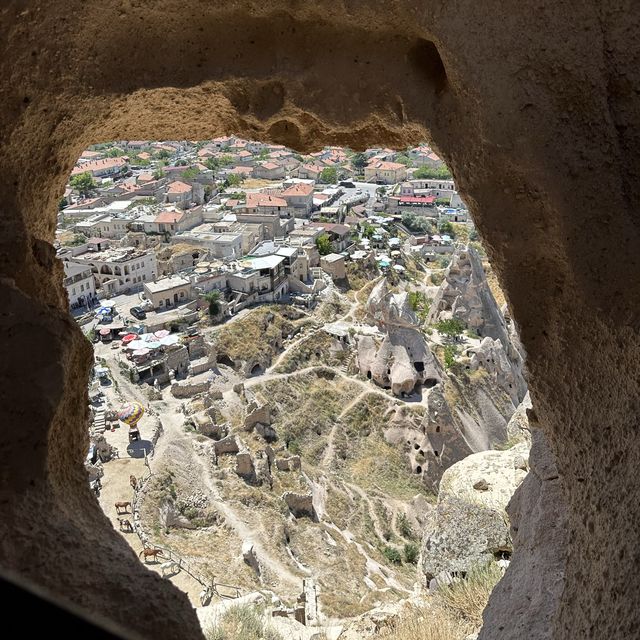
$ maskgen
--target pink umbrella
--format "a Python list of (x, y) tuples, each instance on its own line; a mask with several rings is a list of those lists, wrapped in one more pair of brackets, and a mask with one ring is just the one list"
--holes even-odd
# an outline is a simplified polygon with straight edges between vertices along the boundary
[(111, 330), (106, 328), (103, 328), (99, 330), (100, 335), (105, 336), (109, 335), (111, 332)]
[(138, 337), (137, 334), (129, 333), (122, 338), (122, 342), (123, 344), (127, 344), (134, 340)]
[(167, 330), (159, 330), (154, 333), (154, 336), (158, 338), (163, 338), (169, 335), (171, 333)]

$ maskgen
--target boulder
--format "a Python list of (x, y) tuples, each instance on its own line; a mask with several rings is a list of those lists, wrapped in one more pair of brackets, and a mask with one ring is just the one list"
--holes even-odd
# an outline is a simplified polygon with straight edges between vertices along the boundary
[(263, 437), (267, 442), (275, 442), (277, 439), (277, 433), (274, 427), (269, 425), (265, 425), (261, 423), (257, 423), (255, 426), (255, 432), (259, 435)]
[(287, 458), (276, 458), (275, 461), (276, 468), (280, 471), (295, 471), (301, 469), (301, 461), (300, 456), (295, 455)]
[(159, 513), (159, 520), (164, 529), (167, 530), (171, 528), (179, 528), (194, 529), (197, 527), (190, 520), (183, 515), (180, 514), (172, 500), (165, 500), (160, 505), (158, 509)]
[(299, 494), (291, 492), (284, 492), (281, 498), (284, 500), (293, 516), (297, 518), (308, 517), (313, 520), (317, 520), (316, 512), (313, 503), (313, 494)]
[(255, 470), (255, 477), (256, 483), (261, 485), (263, 484), (268, 485), (270, 489), (272, 486), (272, 480), (270, 464), (269, 460), (266, 454), (257, 453), (258, 454), (254, 462)]
[(239, 446), (234, 435), (230, 435), (214, 443), (214, 449), (216, 456), (224, 454), (236, 454), (240, 451)]
[(485, 451), (471, 455), (453, 465), (445, 471), (441, 479), (437, 505), (427, 520), (424, 532), (422, 551), (422, 569), (427, 585), (435, 577), (444, 572), (449, 573), (465, 572), (492, 559), (498, 554), (513, 551), (506, 507), (514, 492), (526, 476), (526, 472), (515, 466), (515, 461), (528, 457), (527, 444), (521, 444), (507, 451)]
[(251, 541), (245, 541), (242, 546), (242, 556), (243, 560), (247, 565), (253, 569), (257, 576), (260, 576), (261, 570), (259, 562), (256, 555), (254, 546)]
[(252, 483), (256, 483), (256, 471), (254, 462), (249, 452), (240, 452), (236, 454), (236, 466), (235, 471), (237, 475), (241, 477), (246, 481)]
[(531, 435), (529, 423), (528, 412), (532, 407), (529, 393), (527, 393), (507, 424), (507, 434), (510, 441), (521, 440), (531, 442)]

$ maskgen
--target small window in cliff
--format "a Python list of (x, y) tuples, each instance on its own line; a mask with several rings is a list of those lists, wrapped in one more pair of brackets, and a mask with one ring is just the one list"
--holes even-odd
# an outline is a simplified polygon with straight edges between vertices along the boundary
[(417, 361), (413, 363), (414, 365), (415, 370), (418, 372), (423, 372), (424, 370), (424, 362)]
[(418, 465), (415, 470), (416, 474), (421, 474), (422, 472), (422, 467), (419, 465)]

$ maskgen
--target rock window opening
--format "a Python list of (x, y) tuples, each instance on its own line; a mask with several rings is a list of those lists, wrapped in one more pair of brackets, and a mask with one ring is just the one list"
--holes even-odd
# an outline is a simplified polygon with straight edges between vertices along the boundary
[(225, 354), (219, 354), (216, 359), (217, 363), (220, 364), (233, 368), (235, 367), (235, 363), (234, 362), (230, 357)]

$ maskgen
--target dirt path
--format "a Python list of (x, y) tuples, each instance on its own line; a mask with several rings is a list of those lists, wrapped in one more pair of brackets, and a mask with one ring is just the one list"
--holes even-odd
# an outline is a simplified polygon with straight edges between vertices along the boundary
[(388, 544), (388, 542), (384, 535), (385, 530), (376, 512), (374, 504), (364, 490), (357, 486), (343, 480), (342, 483), (349, 492), (355, 493), (367, 504), (368, 510), (374, 526), (375, 533), (383, 544)]

